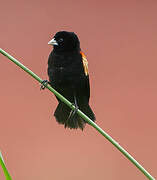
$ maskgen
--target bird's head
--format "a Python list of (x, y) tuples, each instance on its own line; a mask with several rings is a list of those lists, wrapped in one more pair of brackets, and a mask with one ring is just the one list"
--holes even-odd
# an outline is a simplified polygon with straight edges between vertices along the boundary
[(60, 31), (56, 33), (52, 40), (51, 40), (47, 43), (54, 46), (54, 50), (59, 51), (71, 51), (80, 50), (80, 44), (79, 40), (77, 36), (74, 32)]

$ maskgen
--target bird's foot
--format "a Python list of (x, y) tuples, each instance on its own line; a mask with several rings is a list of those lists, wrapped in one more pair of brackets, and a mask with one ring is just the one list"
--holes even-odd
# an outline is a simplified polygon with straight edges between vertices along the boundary
[(71, 104), (75, 106), (75, 107), (76, 108), (71, 110), (67, 120), (70, 121), (68, 120), (73, 120), (75, 116), (76, 115), (79, 108), (77, 105), (78, 104)]
[(51, 83), (47, 80), (43, 80), (41, 83), (40, 90), (44, 90), (46, 85)]

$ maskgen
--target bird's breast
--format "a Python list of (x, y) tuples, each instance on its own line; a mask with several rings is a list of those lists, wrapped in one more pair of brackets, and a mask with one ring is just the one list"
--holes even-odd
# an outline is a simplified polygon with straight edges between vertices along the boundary
[(57, 55), (53, 54), (53, 58), (49, 60), (52, 60), (50, 61), (49, 62), (49, 76), (52, 83), (53, 84), (59, 87), (63, 87), (76, 86), (79, 84), (84, 81), (85, 77), (82, 61), (82, 59), (81, 55), (69, 56)]

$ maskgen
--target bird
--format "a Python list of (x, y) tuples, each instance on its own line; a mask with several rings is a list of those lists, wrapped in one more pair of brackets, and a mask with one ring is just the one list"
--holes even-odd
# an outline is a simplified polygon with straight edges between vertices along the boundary
[(88, 67), (88, 63), (87, 59), (85, 55), (82, 51), (80, 47), (80, 42), (78, 36), (74, 32), (62, 31), (58, 31), (53, 37), (48, 43), (48, 44), (53, 46), (53, 49), (50, 54), (48, 58), (48, 66), (47, 71), (49, 78), (48, 83), (57, 91), (72, 103), (76, 108), (73, 110), (65, 104), (57, 97), (56, 97), (58, 101), (58, 105), (54, 113), (55, 119), (59, 124), (63, 124), (65, 128), (76, 129), (81, 128), (79, 129), (83, 130), (86, 124), (85, 120), (77, 114), (77, 110), (79, 109), (85, 114), (93, 121), (95, 121), (95, 115), (91, 108), (89, 104), (90, 94), (90, 87)]

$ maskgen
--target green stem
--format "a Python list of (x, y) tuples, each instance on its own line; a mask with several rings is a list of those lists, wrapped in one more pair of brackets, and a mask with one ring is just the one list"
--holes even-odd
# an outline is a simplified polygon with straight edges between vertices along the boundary
[[(117, 142), (109, 135), (104, 131), (95, 123), (82, 112), (79, 110), (76, 112), (87, 122), (92, 126), (101, 134), (117, 148), (121, 153), (137, 167), (149, 180), (154, 180), (156, 179), (152, 177), (137, 161), (121, 146), (120, 146), (118, 142)], [(21, 68), (34, 78), (41, 83), (43, 80), (40, 78), (34, 73), (17, 60), (6, 52), (4, 50), (0, 49), (0, 53), (7, 57), (9, 59), (13, 62), (18, 66)], [(44, 86), (51, 91), (53, 93), (63, 102), (68, 106), (73, 109), (75, 108), (75, 106), (65, 98), (49, 85), (48, 84)]]
[(6, 178), (6, 180), (12, 180), (10, 175), (5, 165), (1, 152), (0, 153), (0, 164), (3, 170), (4, 174)]

